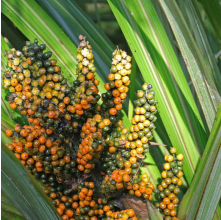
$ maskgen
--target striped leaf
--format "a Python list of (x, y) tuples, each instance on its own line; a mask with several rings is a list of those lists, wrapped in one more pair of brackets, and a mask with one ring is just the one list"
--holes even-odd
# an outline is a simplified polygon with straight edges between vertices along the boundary
[(200, 163), (195, 176), (191, 185), (180, 204), (179, 211), (179, 217), (184, 220), (200, 219), (201, 220), (208, 220), (213, 218), (214, 214), (221, 197), (221, 161), (221, 104), (220, 104), (213, 126), (212, 130)]
[(211, 66), (207, 65), (202, 56), (199, 50), (181, 13), (175, 1), (176, 0), (167, 1), (169, 0), (158, 0), (161, 5), (168, 20), (175, 36), (188, 70), (190, 76), (197, 95), (203, 111), (209, 130), (211, 130), (216, 113), (221, 98), (214, 82), (211, 78), (211, 74), (208, 73), (212, 72)]

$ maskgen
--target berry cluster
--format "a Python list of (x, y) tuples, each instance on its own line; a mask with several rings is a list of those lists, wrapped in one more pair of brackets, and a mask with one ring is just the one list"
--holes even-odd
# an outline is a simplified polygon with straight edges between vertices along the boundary
[(162, 211), (165, 217), (165, 220), (177, 220), (179, 219), (175, 216), (177, 215), (176, 207), (178, 207), (178, 204), (179, 200), (177, 196), (177, 195), (180, 191), (180, 188), (179, 188), (182, 184), (182, 180), (179, 178), (183, 177), (183, 171), (182, 173), (183, 164), (183, 160), (184, 156), (181, 154), (177, 154), (176, 156), (176, 148), (171, 148), (169, 152), (173, 155), (166, 155), (164, 159), (165, 159), (166, 163), (164, 164), (164, 168), (165, 170), (161, 173), (163, 180), (159, 186), (158, 187), (158, 191), (159, 197), (162, 201), (160, 203), (156, 203), (155, 206), (161, 211)]
[(112, 116), (117, 114), (117, 110), (121, 110), (122, 108), (122, 101), (126, 98), (128, 90), (128, 86), (130, 85), (130, 80), (128, 75), (132, 74), (131, 73), (131, 57), (127, 55), (128, 54), (124, 51), (117, 49), (116, 49), (113, 54), (111, 72), (108, 76), (109, 82), (105, 84), (105, 89), (109, 91), (102, 96), (104, 103), (103, 101), (103, 106), (104, 110), (107, 108), (106, 105), (110, 107), (109, 112)]
[[(53, 174), (55, 179), (61, 177), (65, 178), (70, 178), (74, 174), (79, 176), (79, 172), (76, 168), (76, 164), (75, 160), (71, 159), (71, 155), (64, 147), (61, 140), (55, 138), (39, 125), (31, 126), (26, 125), (22, 127), (18, 124), (14, 126), (14, 131), (10, 130), (6, 130), (6, 135), (12, 137), (14, 143), (10, 144), (6, 144), (8, 148), (15, 153), (15, 155), (37, 179), (41, 178), (41, 174)], [(62, 180), (58, 182), (63, 182)]]
[[(4, 77), (4, 88), (9, 91), (10, 108), (17, 109), (23, 114), (28, 116), (28, 120), (32, 125), (26, 125), (22, 127), (17, 124), (13, 130), (7, 130), (6, 135), (13, 138), (13, 143), (7, 145), (8, 147), (22, 163), (43, 185), (45, 189), (44, 191), (52, 201), (63, 219), (89, 219), (94, 220), (98, 218), (110, 218), (115, 211), (113, 205), (107, 205), (108, 200), (105, 198), (97, 198), (94, 194), (94, 183), (84, 181), (84, 179), (92, 178), (88, 175), (96, 164), (102, 164), (100, 159), (102, 151), (104, 148), (113, 153), (115, 150), (110, 138), (115, 139), (119, 146), (118, 138), (122, 140), (126, 140), (125, 131), (122, 126), (122, 122), (118, 117), (118, 112), (122, 107), (122, 103), (126, 96), (130, 82), (128, 76), (131, 72), (131, 57), (127, 55), (125, 51), (117, 49), (113, 54), (111, 73), (115, 78), (108, 83), (109, 87), (105, 86), (108, 91), (102, 95), (102, 105), (98, 104), (100, 97), (98, 88), (99, 82), (95, 77), (95, 70), (92, 49), (83, 36), (80, 36), (80, 43), (77, 52), (77, 78), (71, 87), (61, 73), (61, 69), (57, 64), (56, 59), (48, 59), (52, 56), (52, 52), (43, 52), (46, 48), (45, 44), (39, 45), (37, 40), (32, 43), (27, 41), (22, 53), (13, 49), (7, 54), (8, 60), (8, 66), (10, 70), (5, 72)], [(129, 217), (136, 219), (135, 213), (132, 214), (133, 210), (125, 211)], [(78, 139), (74, 144), (70, 136)], [(80, 181), (75, 184), (74, 183), (79, 177)]]
[[(183, 154), (175, 155), (177, 149), (171, 148), (172, 155), (166, 155), (162, 175), (164, 179), (157, 189), (150, 182), (147, 174), (140, 175), (140, 168), (146, 155), (149, 151), (149, 142), (152, 138), (152, 132), (155, 128), (156, 114), (157, 110), (152, 85), (145, 83), (137, 93), (138, 98), (135, 102), (135, 114), (131, 120), (132, 125), (129, 130), (123, 127), (123, 123), (119, 118), (119, 113), (126, 98), (130, 81), (129, 76), (131, 72), (131, 57), (124, 51), (117, 48), (113, 54), (111, 71), (108, 76), (109, 82), (105, 84), (106, 92), (100, 96), (98, 88), (99, 82), (96, 78), (92, 48), (83, 36), (79, 36), (81, 41), (77, 50), (77, 78), (71, 87), (64, 77), (55, 59), (50, 59), (52, 52), (43, 52), (46, 48), (45, 44), (38, 45), (37, 39), (33, 43), (27, 42), (21, 53), (13, 49), (7, 54), (9, 70), (4, 73), (4, 88), (10, 92), (9, 99), (11, 108), (19, 110), (23, 115), (27, 115), (30, 125), (21, 126), (17, 124), (13, 130), (7, 130), (6, 135), (13, 138), (13, 143), (6, 145), (30, 172), (43, 184), (46, 193), (64, 220), (128, 219), (133, 220), (137, 219), (133, 209), (119, 210), (109, 203), (112, 198), (125, 193), (145, 199), (152, 200), (152, 192), (157, 190), (162, 202), (156, 204), (157, 208), (162, 211), (166, 220), (175, 220), (179, 189), (182, 184), (182, 166)], [(95, 186), (94, 172), (99, 176), (100, 185)], [(101, 97), (102, 104), (97, 103)], [(101, 195), (97, 193), (100, 189)]]
[[(118, 49), (114, 51), (113, 55), (111, 72), (108, 76), (112, 75), (113, 77), (110, 82), (105, 84), (105, 87), (108, 91), (102, 95), (103, 103), (100, 105), (95, 102), (96, 106), (90, 106), (89, 110), (91, 115), (86, 114), (88, 118), (86, 123), (82, 127), (80, 135), (82, 139), (81, 143), (79, 146), (77, 156), (78, 169), (86, 173), (90, 173), (96, 163), (100, 157), (100, 153), (104, 148), (107, 138), (108, 134), (111, 134), (117, 130), (121, 132), (122, 121), (118, 119), (118, 113), (122, 106), (121, 101), (126, 98), (126, 93), (128, 90), (127, 86), (131, 83), (128, 76), (131, 72), (131, 57), (124, 51)], [(89, 90), (97, 92), (97, 89), (92, 90), (91, 87), (87, 90), (86, 90), (85, 86), (91, 85), (85, 81), (84, 75), (89, 73), (88, 72), (92, 66), (93, 62), (90, 60), (94, 57), (90, 55), (91, 53), (90, 47), (83, 40), (80, 44), (78, 51), (78, 66), (77, 73), (81, 74), (77, 79), (81, 82), (79, 91), (87, 91)], [(108, 151), (115, 151), (116, 149), (111, 145)], [(78, 97), (82, 97), (82, 93), (81, 95)], [(79, 77), (83, 78), (80, 80)], [(125, 79), (126, 76), (127, 82)], [(91, 59), (88, 58), (92, 57)]]
[[(149, 152), (149, 147), (148, 142), (152, 137), (152, 133), (151, 131), (155, 129), (154, 122), (156, 120), (156, 116), (154, 115), (157, 111), (155, 106), (156, 102), (154, 99), (154, 93), (155, 92), (151, 91), (152, 85), (143, 84), (143, 90), (138, 91), (137, 95), (139, 99), (135, 101), (136, 106), (135, 111), (135, 115), (131, 121), (133, 125), (130, 128), (131, 133), (125, 138), (121, 138), (126, 141), (122, 150), (120, 147), (120, 140), (110, 137), (107, 143), (109, 146), (109, 151), (104, 156), (102, 160), (107, 163), (104, 164), (104, 168), (106, 168), (107, 175), (103, 181), (101, 187), (101, 191), (108, 197), (112, 197), (117, 194), (122, 193), (122, 190), (127, 189), (131, 195), (142, 196), (146, 199), (152, 200), (152, 191), (155, 187), (149, 183), (149, 179), (145, 174), (142, 178), (142, 181), (138, 180), (139, 168), (145, 157), (145, 153)], [(127, 135), (128, 131), (127, 129), (121, 129), (122, 136)]]
[(81, 137), (84, 138), (79, 147), (77, 155), (78, 156), (77, 160), (76, 160), (79, 165), (78, 166), (78, 170), (83, 171), (84, 171), (85, 174), (90, 173), (91, 169), (95, 168), (95, 163), (97, 162), (100, 157), (100, 151), (102, 151), (104, 147), (105, 142), (100, 131), (98, 131), (97, 126), (96, 128), (97, 123), (95, 119), (88, 119), (88, 121), (84, 124), (82, 128)]
[(125, 220), (129, 219), (133, 220), (137, 220), (137, 216), (136, 218), (135, 213), (133, 209), (126, 209), (126, 210), (115, 212), (108, 212), (107, 215), (109, 218), (110, 216), (109, 220), (119, 219), (123, 219)]
[(79, 46), (77, 56), (79, 63), (77, 71), (78, 77), (74, 82), (74, 86), (70, 86), (67, 81), (61, 73), (61, 68), (57, 65), (57, 61), (54, 59), (48, 59), (52, 56), (52, 52), (43, 52), (46, 48), (45, 44), (38, 45), (38, 41), (36, 40), (32, 43), (28, 41), (22, 51), (22, 53), (13, 49), (7, 54), (10, 71), (6, 71), (4, 75), (4, 88), (11, 92), (9, 99), (11, 108), (16, 109), (16, 108), (24, 115), (28, 115), (32, 124), (34, 119), (37, 119), (43, 128), (55, 131), (59, 134), (59, 138), (65, 139), (67, 144), (71, 145), (71, 141), (69, 137), (79, 132), (82, 124), (86, 122), (88, 117), (92, 117), (94, 111), (99, 111), (100, 107), (96, 105), (100, 97), (97, 86), (100, 82), (95, 79), (94, 73), (96, 69), (93, 64), (93, 55), (90, 46), (81, 35), (82, 40)]

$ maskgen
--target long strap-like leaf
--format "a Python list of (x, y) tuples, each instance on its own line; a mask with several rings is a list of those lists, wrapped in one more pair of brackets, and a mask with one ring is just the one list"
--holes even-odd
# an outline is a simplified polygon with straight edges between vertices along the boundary
[(172, 29), (175, 36), (180, 49), (187, 68), (200, 103), (208, 126), (209, 130), (211, 130), (216, 113), (221, 98), (215, 84), (208, 73), (207, 74), (207, 69), (211, 67), (206, 66), (203, 58), (193, 38), (183, 17), (175, 1), (176, 0), (158, 0), (160, 3), (167, 17)]
[(221, 161), (221, 104), (220, 104), (213, 126), (207, 145), (200, 162), (199, 166), (192, 182), (180, 205), (179, 212), (179, 217), (184, 220), (192, 220), (196, 219), (205, 220), (209, 220), (213, 218), (216, 208), (221, 197)]

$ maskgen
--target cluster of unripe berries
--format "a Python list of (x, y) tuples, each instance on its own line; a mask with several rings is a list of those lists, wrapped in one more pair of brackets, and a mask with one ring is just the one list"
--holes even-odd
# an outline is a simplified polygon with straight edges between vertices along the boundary
[[(95, 77), (96, 70), (91, 46), (85, 41), (85, 37), (79, 36), (81, 41), (77, 50), (77, 79), (73, 82), (73, 86), (69, 85), (55, 59), (48, 59), (52, 56), (52, 52), (44, 52), (46, 45), (38, 45), (38, 41), (28, 42), (21, 52), (11, 49), (10, 53), (6, 53), (10, 70), (4, 73), (4, 88), (10, 92), (9, 99), (11, 108), (17, 109), (24, 115), (28, 115), (28, 121), (33, 125), (15, 126), (14, 131), (6, 130), (6, 135), (13, 138), (13, 143), (6, 145), (35, 177), (41, 181), (45, 188), (45, 192), (51, 200), (64, 220), (68, 220), (125, 219), (136, 220), (135, 212), (131, 209), (116, 211), (113, 205), (108, 204), (109, 199), (119, 195), (123, 192), (128, 192), (131, 196), (135, 195), (144, 199), (152, 200), (152, 194), (155, 189), (154, 185), (150, 183), (147, 174), (140, 175), (140, 168), (145, 157), (145, 153), (149, 152), (149, 142), (152, 138), (152, 132), (155, 128), (154, 123), (157, 119), (155, 115), (157, 111), (152, 86), (145, 83), (137, 93), (138, 98), (135, 102), (134, 116), (131, 121), (130, 131), (123, 127), (123, 123), (119, 118), (119, 112), (126, 97), (130, 83), (129, 75), (131, 74), (131, 57), (124, 51), (116, 49), (113, 54), (111, 71), (108, 76), (109, 82), (105, 84), (106, 93), (102, 94), (102, 104), (98, 103), (100, 97), (98, 88), (99, 82)], [(158, 188), (161, 198), (165, 200), (156, 206), (163, 210), (167, 220), (172, 216), (176, 216), (177, 197), (170, 197), (178, 193), (178, 187), (183, 182), (179, 179), (182, 175), (180, 155), (176, 159), (171, 155), (166, 155), (165, 171), (161, 175), (165, 179)], [(95, 167), (98, 174), (103, 180), (98, 188), (102, 193), (100, 197), (95, 196), (95, 187), (91, 173)], [(171, 200), (175, 204), (172, 210)], [(90, 179), (90, 182), (84, 181)]]
[[(92, 117), (93, 111), (100, 111), (100, 107), (95, 105), (100, 98), (97, 86), (100, 82), (93, 77), (96, 70), (93, 64), (93, 56), (91, 52), (90, 45), (83, 40), (80, 44), (78, 51), (83, 58), (84, 64), (86, 63), (85, 58), (90, 63), (85, 67), (81, 68), (82, 72), (78, 77), (74, 82), (74, 86), (70, 86), (67, 81), (61, 73), (61, 68), (57, 65), (57, 61), (54, 59), (50, 59), (52, 52), (43, 52), (46, 48), (45, 44), (38, 45), (38, 41), (36, 39), (34, 43), (26, 42), (26, 46), (22, 48), (22, 52), (11, 49), (10, 53), (6, 53), (8, 60), (8, 66), (10, 70), (6, 71), (4, 75), (4, 88), (8, 90), (11, 93), (9, 97), (10, 107), (14, 109), (18, 109), (22, 114), (27, 116), (32, 119), (38, 119), (42, 127), (52, 130), (59, 134), (59, 138), (66, 140), (66, 144), (71, 145), (71, 141), (70, 136), (74, 134), (78, 134), (83, 123), (86, 123), (88, 117)], [(79, 63), (79, 71), (81, 65)]]
[(180, 191), (179, 187), (183, 184), (181, 179), (183, 176), (182, 167), (183, 169), (183, 160), (184, 156), (181, 154), (176, 154), (176, 148), (171, 148), (170, 151), (171, 155), (166, 155), (164, 159), (165, 159), (166, 163), (164, 165), (164, 170), (161, 174), (163, 180), (159, 186), (158, 187), (158, 194), (161, 201), (160, 203), (156, 203), (155, 205), (163, 214), (165, 218), (163, 219), (168, 220), (178, 220), (177, 216), (176, 218), (177, 213), (176, 209), (178, 206), (179, 200), (177, 196), (177, 195)]
[[(63, 219), (84, 219), (111, 218), (112, 212), (114, 213), (113, 205), (107, 206), (107, 199), (98, 199), (93, 196), (92, 188), (88, 191), (91, 195), (81, 196), (94, 184), (91, 182), (81, 182), (77, 188), (73, 190), (73, 182), (77, 178), (81, 179), (91, 171), (99, 161), (103, 149), (109, 145), (106, 142), (108, 135), (120, 138), (122, 129), (122, 121), (118, 118), (117, 114), (122, 107), (122, 102), (126, 97), (126, 93), (130, 82), (128, 76), (131, 72), (131, 58), (125, 52), (118, 49), (114, 52), (113, 65), (111, 71), (115, 73), (117, 81), (112, 79), (110, 83), (111, 88), (102, 96), (103, 104), (97, 104), (100, 97), (98, 87), (99, 81), (95, 79), (94, 73), (96, 69), (93, 64), (94, 62), (91, 46), (86, 42), (84, 37), (80, 36), (81, 41), (78, 48), (77, 61), (78, 59), (77, 78), (73, 83), (73, 87), (69, 85), (61, 73), (61, 70), (55, 59), (48, 59), (52, 56), (51, 52), (42, 52), (46, 49), (46, 45), (39, 45), (36, 39), (34, 43), (28, 42), (21, 52), (11, 49), (10, 53), (6, 53), (8, 60), (8, 66), (10, 70), (5, 72), (4, 77), (4, 88), (10, 92), (9, 99), (11, 108), (17, 109), (24, 115), (28, 115), (28, 121), (34, 125), (21, 127), (20, 125), (16, 125), (14, 131), (10, 130), (5, 131), (7, 135), (13, 138), (13, 143), (7, 145), (9, 149), (13, 151), (17, 157), (35, 177), (41, 181), (45, 188), (45, 192), (49, 197), (57, 208)], [(79, 139), (73, 143), (69, 137), (73, 135)], [(135, 215), (129, 209), (128, 216), (136, 219)], [(123, 82), (120, 87), (120, 80), (119, 76), (122, 72)], [(86, 188), (79, 190), (84, 183)], [(118, 70), (116, 72), (113, 66), (117, 66)], [(122, 63), (119, 58), (122, 54)]]
[(79, 176), (79, 172), (76, 168), (76, 162), (71, 158), (71, 154), (62, 146), (62, 141), (54, 137), (47, 131), (39, 125), (31, 126), (25, 125), (23, 127), (17, 124), (14, 128), (14, 131), (10, 130), (11, 129), (6, 130), (6, 135), (13, 138), (12, 144), (7, 144), (8, 148), (15, 153), (15, 155), (22, 163), (36, 178), (40, 178), (43, 173), (56, 175), (55, 177), (63, 176), (65, 178), (70, 178), (73, 174)]
[[(131, 119), (132, 124), (130, 128), (130, 134), (127, 129), (122, 129), (122, 141), (115, 138), (112, 141), (111, 139), (107, 141), (109, 148), (109, 153), (104, 154), (103, 161), (108, 162), (105, 167), (109, 168), (107, 174), (108, 174), (103, 181), (101, 187), (102, 192), (108, 197), (112, 197), (118, 194), (123, 192), (121, 191), (127, 189), (131, 195), (135, 195), (139, 197), (143, 195), (144, 198), (151, 200), (152, 198), (152, 191), (155, 187), (149, 183), (149, 178), (147, 177), (141, 181), (138, 179), (139, 169), (145, 157), (145, 153), (149, 152), (149, 140), (152, 139), (152, 130), (155, 130), (154, 121), (156, 120), (156, 116), (154, 115), (157, 111), (155, 106), (156, 102), (154, 99), (154, 93), (155, 92), (151, 91), (152, 85), (143, 84), (143, 90), (137, 91), (138, 100), (135, 101), (136, 108), (135, 109), (135, 116)], [(120, 146), (120, 142), (124, 141), (123, 149)], [(117, 169), (116, 164), (118, 167)]]

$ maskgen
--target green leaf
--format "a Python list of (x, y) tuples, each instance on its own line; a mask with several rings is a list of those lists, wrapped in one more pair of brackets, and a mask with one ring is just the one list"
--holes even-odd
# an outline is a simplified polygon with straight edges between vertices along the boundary
[(211, 67), (205, 63), (203, 58), (197, 46), (181, 13), (175, 1), (175, 0), (168, 1), (158, 0), (170, 24), (182, 54), (183, 58), (185, 62), (197, 95), (203, 111), (209, 130), (211, 130), (216, 113), (220, 100), (221, 99), (213, 80), (211, 78), (211, 74), (208, 73)]
[(194, 174), (200, 158), (200, 155), (206, 145), (207, 135), (194, 100), (187, 82), (172, 47), (153, 6), (151, 2), (142, 0), (137, 1), (111, 0), (107, 0), (118, 22), (130, 47), (145, 81), (153, 85), (158, 103), (157, 107), (165, 128), (173, 146), (177, 147), (179, 153), (183, 153), (185, 157), (184, 172), (188, 183), (191, 183)]
[(207, 145), (200, 162), (199, 166), (192, 182), (180, 205), (178, 214), (181, 219), (186, 220), (198, 219), (203, 220), (208, 220), (213, 218), (216, 209), (221, 197), (221, 161), (221, 104), (220, 104), (213, 126)]
[(1, 113), (1, 128), (4, 132), (5, 131), (8, 129), (13, 129), (16, 123), (12, 120), (11, 119), (11, 118), (6, 115), (2, 112)]
[[(204, 16), (205, 18), (211, 27), (210, 29), (216, 40), (220, 47), (221, 45), (221, 32), (220, 27), (221, 19), (220, 14), (221, 8), (220, 1), (218, 0), (209, 0), (211, 1), (203, 0), (198, 0), (197, 3), (199, 4), (198, 9), (199, 7), (204, 9), (204, 14), (205, 12), (206, 16), (202, 14), (203, 18)], [(193, 2), (195, 2), (194, 0)]]
[(55, 220), (57, 219), (61, 219), (55, 208), (51, 202), (48, 198), (44, 193), (39, 184), (29, 172), (25, 168), (21, 163), (14, 155), (5, 145), (5, 144), (10, 142), (10, 138), (7, 137), (4, 132), (1, 132), (2, 138), (1, 156), (2, 160), (1, 179), (2, 186), (2, 190), (4, 193), (11, 201), (25, 218), (26, 219), (38, 220), (41, 219), (51, 219)]
[(154, 207), (150, 201), (147, 201), (147, 207), (150, 217), (151, 220), (163, 220), (163, 218), (160, 212)]
[[(213, 53), (210, 45), (200, 17), (200, 13), (198, 9), (196, 1), (188, 0), (187, 1), (183, 1), (179, 3), (183, 5), (183, 9), (184, 7), (187, 15), (188, 16), (186, 16), (190, 24), (190, 27), (188, 24), (188, 26), (193, 34), (194, 35), (194, 39), (200, 51), (201, 56), (203, 57), (203, 61), (205, 62), (206, 71), (207, 72), (202, 74), (208, 74), (205, 76), (210, 78), (210, 79), (216, 87), (216, 88), (219, 92), (221, 95), (221, 75), (217, 65), (215, 57)], [(183, 15), (183, 11), (182, 9), (182, 13)]]
[(7, 220), (16, 220), (14, 219), (20, 220), (18, 219), (24, 220), (24, 218), (14, 205), (13, 205), (3, 192), (1, 192), (1, 217), (5, 218)]

